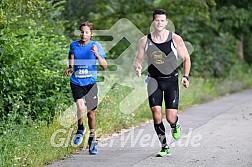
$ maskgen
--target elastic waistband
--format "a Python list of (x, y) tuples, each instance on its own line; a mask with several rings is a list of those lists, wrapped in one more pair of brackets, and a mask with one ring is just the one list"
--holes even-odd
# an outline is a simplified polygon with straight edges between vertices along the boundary
[(175, 77), (179, 76), (178, 75), (178, 73), (176, 73), (172, 74), (163, 76), (151, 76), (149, 73), (148, 76), (153, 78), (156, 79), (167, 79)]

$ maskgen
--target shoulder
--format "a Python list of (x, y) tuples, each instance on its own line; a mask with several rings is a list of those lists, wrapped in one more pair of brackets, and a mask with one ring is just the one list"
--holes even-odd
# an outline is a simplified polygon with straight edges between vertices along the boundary
[(139, 46), (143, 46), (144, 47), (147, 41), (147, 35), (143, 37), (139, 40)]
[(102, 47), (101, 43), (97, 41), (90, 41), (92, 45), (93, 44), (94, 44), (98, 47)]
[(70, 46), (74, 46), (78, 45), (78, 41), (72, 41), (70, 44)]
[(175, 45), (179, 45), (182, 41), (183, 43), (183, 39), (181, 38), (182, 37), (175, 33), (172, 34), (172, 39), (175, 44)]
[(104, 50), (100, 42), (95, 41), (91, 41), (91, 46), (94, 45), (99, 49), (97, 50)]

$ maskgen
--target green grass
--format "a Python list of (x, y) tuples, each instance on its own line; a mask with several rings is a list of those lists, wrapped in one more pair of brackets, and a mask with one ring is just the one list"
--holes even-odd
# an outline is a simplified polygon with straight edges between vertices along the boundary
[[(84, 144), (76, 148), (71, 145), (71, 142), (76, 129), (75, 124), (69, 128), (62, 127), (56, 118), (53, 123), (48, 126), (46, 123), (31, 123), (28, 125), (16, 125), (8, 122), (4, 125), (0, 126), (0, 148), (1, 152), (0, 157), (0, 166), (42, 166), (47, 163), (57, 159), (62, 159), (82, 148), (86, 146)], [(190, 88), (188, 89), (183, 88), (180, 83), (180, 103), (179, 112), (188, 107), (197, 104), (212, 100), (218, 97), (231, 93), (240, 91), (244, 89), (252, 87), (252, 76), (251, 78), (252, 71), (245, 72), (237, 70), (243, 68), (236, 65), (233, 70), (231, 70), (229, 77), (220, 79), (213, 79), (211, 78), (207, 79), (190, 77)], [(97, 137), (117, 131), (121, 129), (134, 126), (151, 119), (151, 114), (147, 100), (142, 104), (132, 113), (124, 113), (120, 111), (119, 105), (122, 99), (124, 99), (132, 90), (132, 88), (116, 84), (105, 97), (104, 95), (96, 113), (97, 125), (98, 132)], [(85, 117), (84, 121), (87, 122), (87, 118)]]
[(64, 157), (70, 153), (74, 152), (73, 148), (66, 147), (62, 147), (58, 148), (52, 147), (50, 140), (51, 136), (55, 130), (58, 125), (54, 124), (52, 126), (48, 127), (44, 124), (37, 125), (35, 124), (31, 126), (19, 126), (17, 125), (13, 126), (9, 126), (4, 130), (3, 135), (0, 136), (1, 149), (0, 166), (39, 166), (51, 160)]

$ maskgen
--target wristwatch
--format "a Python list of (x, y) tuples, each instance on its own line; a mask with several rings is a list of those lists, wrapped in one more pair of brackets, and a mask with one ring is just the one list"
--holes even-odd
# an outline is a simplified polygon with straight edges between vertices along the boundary
[(189, 76), (182, 76), (185, 77), (189, 82)]

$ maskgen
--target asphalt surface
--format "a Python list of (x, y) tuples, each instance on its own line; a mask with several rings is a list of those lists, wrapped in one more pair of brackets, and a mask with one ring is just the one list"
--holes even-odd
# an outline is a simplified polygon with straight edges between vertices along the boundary
[(206, 167), (252, 167), (252, 88), (245, 91), (222, 97), (213, 101), (186, 109), (179, 116), (183, 134), (179, 141), (174, 141), (171, 136), (169, 125), (165, 122), (167, 137), (171, 150), (171, 155), (166, 157), (159, 158), (154, 156), (160, 149), (159, 141), (155, 133), (152, 120), (138, 127), (130, 129), (127, 131), (118, 135), (114, 135), (108, 139), (98, 142), (99, 155), (89, 155), (87, 150), (82, 150), (66, 159), (53, 162), (53, 163), (46, 166), (51, 167), (82, 167), (86, 166), (113, 167), (163, 167), (176, 166), (191, 167), (195, 166)]

